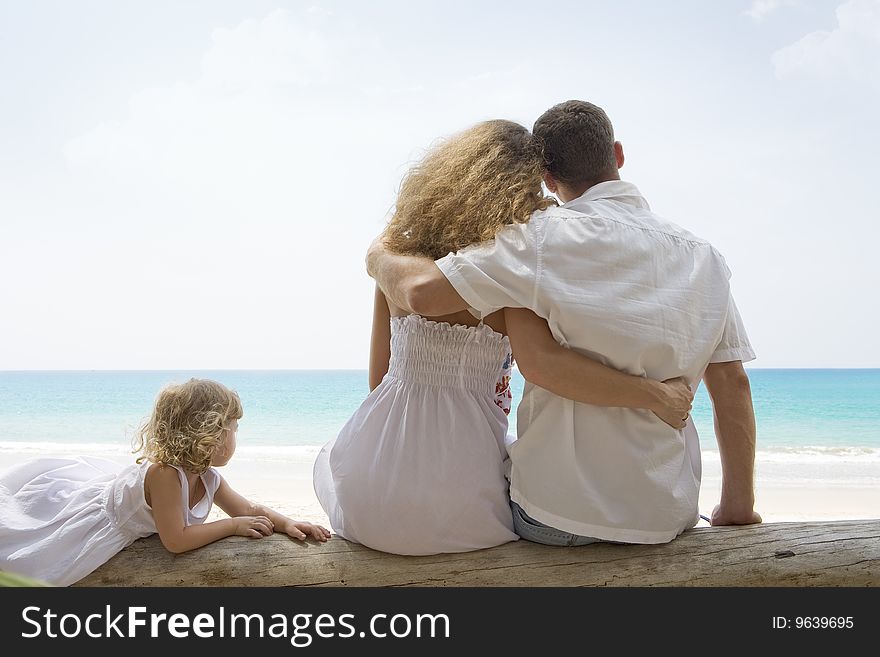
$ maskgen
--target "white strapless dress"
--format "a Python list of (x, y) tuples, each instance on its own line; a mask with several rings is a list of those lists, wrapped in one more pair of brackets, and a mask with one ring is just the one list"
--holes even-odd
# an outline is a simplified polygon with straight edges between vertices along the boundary
[(433, 322), (416, 315), (392, 319), (391, 359), (389, 372), (340, 431), (320, 452), (314, 466), (314, 489), (335, 533), (349, 540), (389, 553), (417, 555), (467, 551), (495, 546), (518, 538), (513, 529), (504, 464), (510, 400), (509, 380), (512, 363), (509, 340), (486, 325), (467, 327)]

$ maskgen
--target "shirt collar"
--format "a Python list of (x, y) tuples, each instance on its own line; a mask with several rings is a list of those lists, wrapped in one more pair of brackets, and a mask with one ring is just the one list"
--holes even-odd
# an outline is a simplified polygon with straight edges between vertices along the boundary
[(612, 180), (596, 184), (588, 189), (579, 197), (563, 204), (562, 207), (578, 211), (584, 204), (601, 199), (610, 199), (638, 207), (643, 209), (650, 210), (648, 203), (634, 184), (620, 180)]

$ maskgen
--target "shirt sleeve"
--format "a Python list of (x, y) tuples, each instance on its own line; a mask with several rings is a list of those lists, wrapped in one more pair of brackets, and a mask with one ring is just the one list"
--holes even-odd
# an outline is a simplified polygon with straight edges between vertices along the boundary
[(534, 300), (538, 274), (537, 240), (536, 229), (525, 224), (516, 224), (501, 231), (492, 242), (467, 248), (455, 253), (451, 253), (435, 262), (465, 302), (483, 316), (506, 307), (530, 307)]
[(715, 363), (735, 361), (749, 362), (756, 358), (755, 353), (747, 336), (743, 322), (732, 295), (729, 300), (729, 304), (726, 322), (720, 341), (710, 359), (710, 363)]

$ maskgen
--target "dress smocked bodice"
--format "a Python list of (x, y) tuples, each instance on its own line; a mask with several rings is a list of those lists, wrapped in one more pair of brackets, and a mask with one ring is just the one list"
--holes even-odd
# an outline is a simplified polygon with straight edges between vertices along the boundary
[(400, 380), (428, 385), (471, 390), (481, 393), (496, 395), (500, 374), (510, 359), (510, 346), (508, 338), (484, 324), (474, 327), (432, 321), (418, 315), (392, 317), (391, 356), (388, 375)]

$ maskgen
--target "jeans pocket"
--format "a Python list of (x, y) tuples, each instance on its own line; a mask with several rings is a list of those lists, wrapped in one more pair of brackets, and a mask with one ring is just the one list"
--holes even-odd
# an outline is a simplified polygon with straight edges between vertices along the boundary
[(514, 520), (524, 525), (537, 529), (553, 529), (535, 520), (526, 514), (524, 510), (516, 503), (512, 503), (511, 506)]
[(513, 518), (514, 530), (520, 537), (529, 541), (546, 545), (555, 546), (567, 546), (570, 535), (555, 528), (544, 525), (531, 518), (517, 505), (511, 505)]

